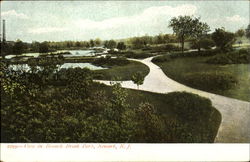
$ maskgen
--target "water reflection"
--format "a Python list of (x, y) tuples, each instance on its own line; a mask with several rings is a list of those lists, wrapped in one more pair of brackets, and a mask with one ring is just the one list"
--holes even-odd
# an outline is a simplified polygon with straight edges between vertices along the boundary
[[(89, 68), (91, 70), (96, 70), (107, 69), (99, 66), (96, 66), (89, 63), (65, 63), (58, 67), (59, 70), (65, 68), (63, 69), (74, 68), (78, 68), (76, 67), (83, 68)], [(28, 71), (30, 70), (30, 68), (28, 64), (18, 64), (14, 65), (9, 65), (9, 68), (15, 70), (15, 71), (19, 70)]]

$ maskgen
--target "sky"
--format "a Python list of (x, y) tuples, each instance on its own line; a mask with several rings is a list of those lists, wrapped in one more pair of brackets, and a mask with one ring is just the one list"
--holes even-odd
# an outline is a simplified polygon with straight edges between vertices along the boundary
[(79, 41), (99, 38), (103, 40), (112, 39), (118, 39), (136, 36), (151, 35), (156, 35), (160, 33), (173, 33), (172, 29), (167, 26), (171, 18), (182, 15), (188, 15), (198, 17), (209, 25), (212, 31), (216, 28), (225, 27), (226, 30), (233, 32), (241, 28), (246, 28), (249, 23), (249, 1), (213, 1), (209, 0), (205, 1), (175, 1), (170, 1), (0, 1), (1, 7), (1, 23), (4, 18), (6, 21), (6, 40), (14, 40), (20, 39), (25, 42), (40, 41), (61, 41), (68, 40)]

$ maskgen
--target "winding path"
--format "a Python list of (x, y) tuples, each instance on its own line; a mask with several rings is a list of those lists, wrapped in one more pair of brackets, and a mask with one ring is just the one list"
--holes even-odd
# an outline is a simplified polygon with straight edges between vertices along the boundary
[[(235, 99), (215, 94), (210, 93), (192, 88), (188, 87), (173, 80), (166, 76), (164, 72), (158, 66), (151, 62), (152, 57), (142, 60), (132, 59), (129, 60), (138, 61), (148, 66), (150, 70), (149, 74), (145, 77), (144, 84), (140, 86), (140, 90), (148, 91), (152, 92), (161, 93), (166, 93), (176, 91), (184, 91), (194, 93), (199, 95), (205, 97), (209, 98), (212, 102), (213, 106), (217, 108), (221, 112), (222, 116), (222, 121), (216, 137), (215, 142), (220, 143), (250, 143), (250, 103), (248, 102)], [(121, 85), (125, 88), (136, 89), (138, 88), (132, 81), (122, 81)], [(105, 84), (110, 86), (110, 81), (98, 81)]]

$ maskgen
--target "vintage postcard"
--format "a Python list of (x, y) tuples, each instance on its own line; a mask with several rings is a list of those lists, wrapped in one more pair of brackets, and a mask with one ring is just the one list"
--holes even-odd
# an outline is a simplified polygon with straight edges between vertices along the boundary
[(1, 90), (1, 161), (164, 161), (249, 161), (250, 123), (250, 42), (249, 1), (209, 1), (194, 0), (186, 1), (76, 1), (15, 1), (1, 0), (0, 46)]

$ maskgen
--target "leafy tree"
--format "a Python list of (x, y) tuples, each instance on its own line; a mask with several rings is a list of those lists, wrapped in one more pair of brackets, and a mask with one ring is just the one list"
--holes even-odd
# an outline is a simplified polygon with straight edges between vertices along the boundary
[(94, 40), (92, 39), (89, 41), (90, 47), (94, 47), (95, 45)]
[(43, 42), (39, 44), (39, 53), (45, 53), (49, 51), (49, 49), (48, 42)]
[(240, 29), (236, 31), (235, 35), (241, 38), (242, 37), (245, 35), (245, 30), (244, 29)]
[(117, 47), (117, 49), (121, 50), (125, 50), (126, 48), (126, 46), (124, 42), (118, 42)]
[(31, 43), (31, 51), (34, 52), (38, 52), (39, 50), (39, 44), (41, 43), (34, 41)]
[(100, 38), (96, 38), (94, 41), (94, 43), (96, 46), (100, 46), (101, 44), (101, 39)]
[(200, 50), (205, 43), (206, 46), (206, 43), (211, 43), (211, 41), (209, 42), (205, 42), (204, 39), (209, 31), (210, 31), (210, 28), (207, 23), (200, 22), (199, 19), (194, 19), (193, 21), (195, 22), (193, 23), (197, 25), (194, 25), (193, 34), (192, 32), (192, 37), (194, 38), (197, 45), (197, 48), (200, 53)]
[(104, 47), (111, 49), (115, 48), (116, 46), (116, 42), (113, 40), (108, 40), (110, 41), (105, 41), (104, 43)]
[(25, 43), (24, 43), (20, 40), (18, 39), (15, 43), (13, 47), (13, 53), (18, 54), (20, 54), (24, 52), (27, 47), (26, 45), (25, 47)]
[(250, 23), (245, 31), (246, 35), (246, 37), (250, 39)]
[(139, 90), (139, 85), (142, 85), (144, 81), (144, 77), (143, 77), (142, 73), (138, 72), (134, 74), (131, 78), (131, 79), (134, 83), (134, 84), (138, 85), (137, 86)]
[(207, 49), (211, 49), (211, 46), (212, 48), (215, 44), (213, 40), (209, 38), (201, 38), (199, 41), (195, 40), (193, 40), (191, 45), (193, 45), (190, 47), (198, 49), (202, 48)]
[(184, 51), (184, 43), (186, 38), (193, 37), (197, 39), (201, 36), (205, 34), (209, 31), (209, 27), (206, 23), (200, 22), (199, 18), (193, 18), (189, 16), (178, 16), (180, 17), (175, 17), (170, 20), (169, 27), (173, 28), (174, 33), (178, 36), (179, 39), (181, 44), (182, 52)]
[(76, 47), (80, 47), (81, 45), (81, 44), (78, 40), (75, 44)]
[(235, 39), (235, 35), (233, 33), (225, 31), (225, 29), (223, 28), (219, 28), (214, 30), (216, 31), (212, 33), (212, 38), (214, 41), (217, 47), (218, 47), (223, 50), (226, 50), (226, 48), (231, 48), (233, 43), (234, 43)]
[(155, 44), (161, 44), (166, 43), (165, 37), (166, 39), (165, 35), (161, 34), (160, 34), (158, 35), (157, 35), (155, 40)]
[(145, 43), (145, 41), (144, 41), (138, 37), (136, 37), (131, 40), (131, 41), (133, 48), (137, 49), (140, 48), (144, 47)]

